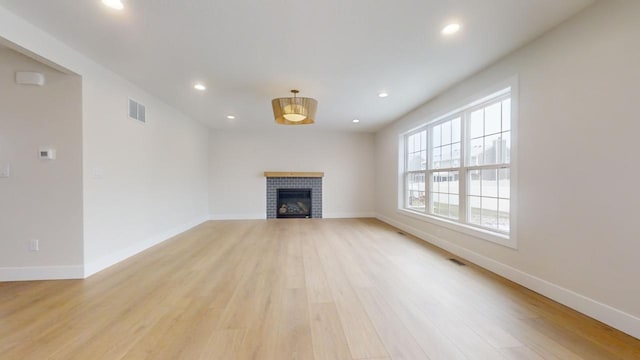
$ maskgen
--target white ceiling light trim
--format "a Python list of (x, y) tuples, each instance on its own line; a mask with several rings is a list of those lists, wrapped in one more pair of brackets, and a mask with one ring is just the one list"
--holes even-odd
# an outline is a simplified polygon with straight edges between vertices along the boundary
[(205, 91), (207, 89), (205, 85), (201, 83), (198, 83), (194, 85), (194, 89), (201, 91)]
[(462, 26), (461, 24), (457, 23), (452, 23), (450, 24), (449, 24), (442, 29), (441, 33), (446, 36), (453, 35), (457, 33), (461, 30)]
[(104, 5), (113, 9), (119, 10), (123, 10), (124, 8), (124, 6), (121, 0), (102, 0), (102, 2)]

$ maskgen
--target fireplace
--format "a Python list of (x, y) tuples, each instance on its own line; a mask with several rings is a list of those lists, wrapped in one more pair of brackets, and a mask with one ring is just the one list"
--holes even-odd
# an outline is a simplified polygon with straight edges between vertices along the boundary
[(312, 191), (311, 189), (277, 189), (277, 198), (276, 205), (277, 203), (276, 216), (278, 218), (312, 218), (312, 199), (311, 195)]
[[(323, 189), (322, 178), (325, 173), (313, 172), (265, 172), (266, 182), (266, 219), (287, 218), (323, 218)], [(281, 190), (305, 191), (305, 194), (288, 194), (284, 196), (288, 197), (286, 203), (291, 203), (295, 206), (286, 206), (287, 212), (283, 209), (281, 215), (280, 211), (283, 202), (278, 198), (281, 196)], [(298, 205), (297, 202), (301, 202), (303, 206)], [(298, 210), (303, 210), (301, 215)], [(304, 209), (306, 206), (308, 214)]]

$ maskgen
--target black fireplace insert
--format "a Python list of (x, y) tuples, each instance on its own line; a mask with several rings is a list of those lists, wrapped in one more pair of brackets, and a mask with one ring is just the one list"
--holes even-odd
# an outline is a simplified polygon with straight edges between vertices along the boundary
[(276, 209), (277, 218), (312, 218), (312, 210), (311, 189), (278, 189), (277, 192), (277, 211)]

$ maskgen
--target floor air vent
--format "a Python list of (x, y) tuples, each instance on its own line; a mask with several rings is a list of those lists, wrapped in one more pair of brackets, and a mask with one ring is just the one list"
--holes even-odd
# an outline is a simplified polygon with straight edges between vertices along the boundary
[(465, 266), (466, 264), (459, 260), (454, 258), (449, 258), (448, 260), (456, 264), (461, 266)]

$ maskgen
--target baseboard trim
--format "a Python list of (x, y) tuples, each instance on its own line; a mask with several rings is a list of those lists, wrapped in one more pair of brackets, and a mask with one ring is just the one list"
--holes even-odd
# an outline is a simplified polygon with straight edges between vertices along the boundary
[[(210, 220), (262, 220), (266, 219), (266, 214), (210, 214)], [(323, 218), (374, 218), (376, 217), (375, 213), (365, 212), (362, 213), (358, 212), (356, 213), (333, 213), (323, 214)]]
[(0, 282), (19, 281), (57, 280), (72, 279), (80, 279), (84, 278), (83, 265), (78, 265), (76, 266), (61, 266), (15, 267), (8, 267), (0, 268)]
[(329, 213), (324, 215), (323, 217), (326, 218), (374, 218), (376, 217), (375, 213), (367, 212), (357, 212), (355, 213)]
[(514, 282), (608, 325), (634, 337), (640, 339), (640, 318), (634, 316), (585, 296), (497, 261), (452, 243), (432, 234), (403, 223), (378, 213), (375, 218), (402, 230), (458, 256)]
[(209, 216), (202, 216), (197, 219), (187, 223), (175, 227), (163, 233), (156, 235), (117, 252), (110, 254), (90, 263), (86, 263), (84, 269), (84, 278), (87, 278), (126, 259), (146, 250), (171, 238), (184, 232), (209, 220)]

